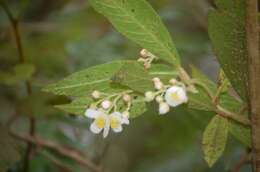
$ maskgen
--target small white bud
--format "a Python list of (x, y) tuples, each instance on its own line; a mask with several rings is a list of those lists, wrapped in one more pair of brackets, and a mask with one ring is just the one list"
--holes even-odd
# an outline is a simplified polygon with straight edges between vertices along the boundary
[(155, 77), (151, 80), (154, 82), (161, 82), (160, 78), (156, 77)]
[(128, 111), (124, 111), (122, 114), (123, 119), (124, 118), (127, 118), (128, 120), (129, 116), (129, 112)]
[(123, 96), (123, 100), (126, 102), (130, 102), (131, 100), (131, 96), (128, 94), (124, 94)]
[(178, 81), (177, 80), (173, 78), (174, 79), (172, 79), (168, 82), (173, 85), (176, 85)]
[(140, 56), (144, 58), (147, 58), (149, 54), (149, 53), (146, 49), (142, 49), (140, 52)]
[(96, 99), (100, 98), (100, 92), (96, 90), (92, 92), (92, 96), (95, 100)]
[(157, 96), (156, 98), (156, 102), (159, 103), (163, 102), (163, 97), (161, 96)]
[(154, 85), (155, 89), (159, 90), (163, 88), (163, 84), (160, 80), (159, 82), (154, 82)]
[(101, 104), (101, 105), (103, 109), (107, 109), (111, 106), (111, 102), (108, 100), (104, 100)]
[(150, 102), (154, 99), (154, 95), (155, 96), (153, 92), (149, 91), (145, 93), (145, 101)]
[(170, 108), (168, 104), (164, 102), (161, 102), (159, 105), (159, 114), (161, 115), (165, 114), (169, 112)]

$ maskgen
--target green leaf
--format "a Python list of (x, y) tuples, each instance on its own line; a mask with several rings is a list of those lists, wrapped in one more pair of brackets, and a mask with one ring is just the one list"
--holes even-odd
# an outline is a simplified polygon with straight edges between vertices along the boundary
[[(214, 111), (214, 106), (211, 99), (205, 91), (201, 87), (197, 86), (196, 88), (198, 92), (199, 93), (188, 93), (189, 100), (188, 105), (190, 108), (207, 111)], [(213, 95), (216, 91), (216, 84), (207, 78), (207, 77), (194, 67), (192, 67), (192, 77), (195, 79), (199, 81), (207, 87), (208, 87), (209, 90)]]
[(209, 166), (212, 167), (214, 164), (220, 157), (223, 153), (225, 149), (226, 141), (227, 143), (228, 131), (228, 120), (225, 118), (219, 116), (219, 115), (215, 115), (211, 121), (210, 121), (203, 134), (202, 146), (204, 154), (204, 157)]
[[(66, 112), (77, 115), (84, 115), (84, 113), (89, 106), (93, 101), (91, 98), (83, 97), (76, 99), (69, 104), (59, 105), (54, 106)], [(139, 116), (145, 112), (147, 110), (145, 102), (143, 99), (145, 99), (141, 96), (134, 96), (134, 97), (130, 111), (130, 118), (134, 118)], [(119, 105), (122, 106), (124, 105)]]
[(126, 86), (135, 91), (143, 93), (147, 91), (148, 90), (152, 90), (154, 89), (153, 86), (152, 78), (144, 68), (141, 64), (135, 61), (131, 61), (124, 63), (124, 64), (112, 78), (112, 82), (118, 84), (122, 84), (120, 85)]
[(35, 71), (35, 66), (31, 64), (18, 64), (20, 65), (16, 65), (14, 68), (15, 74), (17, 79), (21, 80), (25, 80), (30, 79), (33, 74)]
[(235, 89), (242, 99), (246, 100), (247, 92), (248, 78), (247, 59), (245, 33), (245, 0), (235, 0), (231, 1), (223, 0), (216, 0), (217, 9), (210, 12), (209, 17), (209, 35), (212, 41), (213, 47), (216, 55), (226, 75), (229, 79), (232, 85)]
[(117, 30), (130, 39), (157, 56), (170, 63), (175, 65), (179, 65), (179, 56), (175, 47), (172, 41), (169, 33), (159, 17), (153, 9), (150, 4), (143, 0), (89, 0), (90, 4), (99, 12), (106, 16)]
[[(250, 127), (242, 125), (232, 120), (230, 120), (229, 125), (229, 132), (232, 135), (239, 141), (243, 144), (248, 147), (251, 147), (251, 131)], [(248, 113), (243, 114), (239, 114), (241, 107), (243, 107), (243, 102), (240, 102), (235, 99), (226, 93), (227, 94), (222, 94), (220, 97), (220, 102), (219, 102), (221, 106), (230, 111), (237, 113), (237, 115), (242, 115), (246, 116), (247, 114)]]
[(0, 82), (4, 83), (8, 85), (12, 85), (16, 84), (21, 81), (25, 81), (30, 79), (35, 71), (35, 69), (34, 65), (30, 64), (18, 64), (13, 68), (11, 72), (0, 72)]
[(245, 126), (238, 123), (234, 121), (230, 121), (229, 124), (229, 134), (230, 132), (232, 136), (233, 136), (239, 141), (243, 144), (248, 147), (251, 147), (251, 131), (250, 127)]
[(146, 111), (147, 111), (147, 107), (143, 97), (138, 96), (138, 97), (133, 100), (132, 105), (130, 111), (130, 118), (135, 118), (141, 115)]
[(69, 104), (59, 105), (54, 106), (57, 107), (57, 108), (69, 113), (77, 115), (84, 115), (84, 113), (89, 105), (91, 104), (93, 100), (90, 98), (86, 97), (83, 97), (76, 99), (70, 103)]
[(95, 66), (89, 68), (79, 72), (77, 72), (58, 82), (50, 85), (44, 88), (43, 91), (51, 92), (55, 94), (61, 95), (74, 96), (87, 96), (91, 91), (96, 90), (107, 92), (117, 92), (119, 88), (113, 87), (111, 84), (111, 77), (115, 75), (127, 61), (114, 61), (116, 62), (112, 62)]
[(162, 64), (152, 64), (148, 71), (150, 76), (153, 78), (155, 77), (159, 77), (161, 80), (162, 81), (166, 84), (168, 83), (170, 79), (175, 78), (177, 78), (179, 73), (177, 73), (179, 72), (170, 66)]

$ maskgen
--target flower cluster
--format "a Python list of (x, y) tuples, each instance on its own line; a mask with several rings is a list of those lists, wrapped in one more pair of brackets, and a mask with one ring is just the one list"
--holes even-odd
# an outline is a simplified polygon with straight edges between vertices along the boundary
[(138, 60), (138, 61), (143, 63), (145, 69), (149, 69), (151, 66), (151, 62), (152, 64), (153, 60), (158, 59), (155, 55), (151, 53), (147, 50), (146, 49), (142, 49), (140, 52), (140, 56), (141, 56)]
[[(94, 133), (97, 134), (103, 131), (103, 135), (104, 139), (108, 135), (110, 128), (115, 132), (121, 132), (123, 129), (122, 125), (124, 124), (128, 125), (129, 123), (129, 111), (131, 104), (131, 96), (129, 95), (132, 91), (127, 91), (123, 93), (118, 93), (110, 95), (105, 94), (98, 91), (93, 91), (92, 94), (93, 99), (97, 101), (96, 102), (90, 105), (90, 106), (85, 112), (85, 116), (94, 120), (90, 126), (90, 130)], [(117, 108), (119, 101), (122, 101), (125, 107), (126, 107), (124, 111), (123, 112), (119, 112)]]
[(156, 91), (152, 92), (153, 91), (149, 91), (145, 93), (145, 100), (148, 102), (150, 102), (154, 100), (154, 98), (159, 105), (159, 114), (165, 114), (169, 112), (170, 111), (170, 107), (175, 107), (183, 103), (185, 103), (189, 100), (188, 99), (186, 92), (186, 88), (185, 86), (182, 82), (175, 80), (177, 79), (172, 79), (169, 81), (169, 85), (164, 85), (162, 81), (159, 78), (155, 77), (157, 78), (153, 78), (154, 87)]

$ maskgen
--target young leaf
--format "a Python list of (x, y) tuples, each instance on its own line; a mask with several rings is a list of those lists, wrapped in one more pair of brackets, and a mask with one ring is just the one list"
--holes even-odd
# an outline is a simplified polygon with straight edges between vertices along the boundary
[(130, 39), (157, 56), (170, 63), (175, 65), (179, 65), (179, 56), (176, 49), (166, 28), (163, 24), (160, 18), (149, 4), (144, 0), (89, 0), (90, 4), (99, 12), (106, 16), (117, 30)]
[(124, 64), (112, 78), (113, 83), (120, 84), (128, 87), (135, 91), (143, 93), (148, 90), (153, 90), (153, 84), (151, 76), (149, 76), (149, 74), (140, 63), (134, 61), (130, 61), (125, 63)]
[[(198, 91), (198, 93), (189, 93), (189, 100), (188, 105), (190, 108), (207, 111), (214, 111), (214, 107), (211, 99), (207, 93), (201, 87), (197, 86), (196, 88)], [(192, 67), (192, 77), (195, 79), (199, 81), (207, 87), (208, 87), (208, 89), (213, 95), (216, 91), (216, 84), (207, 78), (207, 77), (194, 67)]]
[(219, 116), (219, 115), (215, 115), (211, 121), (210, 121), (203, 134), (202, 146), (204, 154), (204, 157), (209, 166), (212, 167), (214, 164), (220, 157), (224, 151), (227, 140), (228, 134), (228, 120), (225, 118)]
[(79, 72), (77, 72), (58, 82), (50, 85), (43, 89), (45, 91), (60, 95), (77, 96), (87, 96), (91, 91), (96, 90), (108, 92), (114, 92), (118, 91), (118, 88), (116, 88), (112, 87), (111, 82), (111, 77), (121, 69), (121, 68), (125, 62), (126, 61), (117, 61), (113, 62), (94, 66)]
[(226, 75), (229, 79), (232, 85), (235, 89), (242, 99), (246, 100), (248, 80), (247, 57), (245, 43), (245, 0), (236, 0), (232, 1), (222, 0), (216, 0), (217, 10), (211, 11), (209, 15), (209, 35), (212, 41), (213, 47), (216, 55)]

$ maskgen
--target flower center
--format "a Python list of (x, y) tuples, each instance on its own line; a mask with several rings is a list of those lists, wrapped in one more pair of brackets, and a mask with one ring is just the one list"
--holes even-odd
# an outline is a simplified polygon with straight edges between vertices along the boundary
[(110, 120), (110, 125), (112, 129), (118, 128), (120, 124), (120, 121), (115, 117), (111, 117)]
[(172, 95), (171, 96), (174, 101), (179, 101), (180, 99), (180, 98), (177, 93), (178, 92), (174, 92), (170, 94)]
[(101, 117), (97, 117), (94, 122), (97, 127), (101, 129), (102, 128), (104, 128), (105, 124), (105, 118)]

